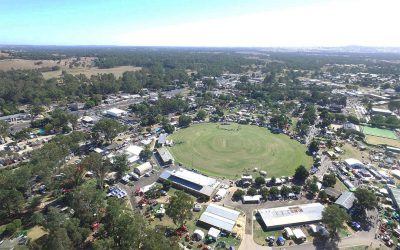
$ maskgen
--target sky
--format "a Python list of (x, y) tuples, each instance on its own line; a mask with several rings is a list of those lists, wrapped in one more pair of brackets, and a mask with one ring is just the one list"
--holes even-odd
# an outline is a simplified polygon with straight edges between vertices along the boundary
[(123, 0), (0, 0), (0, 44), (53, 45), (121, 45), (144, 46), (189, 46), (212, 47), (323, 47), (356, 45), (365, 46), (400, 47), (400, 16), (397, 12), (400, 8), (400, 0)]

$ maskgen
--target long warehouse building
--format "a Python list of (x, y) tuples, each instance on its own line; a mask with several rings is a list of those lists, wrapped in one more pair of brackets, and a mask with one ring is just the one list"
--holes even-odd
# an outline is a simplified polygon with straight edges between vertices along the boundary
[(318, 222), (322, 220), (322, 212), (324, 208), (323, 204), (317, 203), (310, 203), (312, 204), (307, 204), (291, 206), (280, 207), (268, 209), (259, 209), (257, 212), (262, 222), (267, 229), (276, 229), (303, 224)]
[(213, 178), (205, 176), (201, 174), (181, 168), (172, 171), (166, 170), (160, 174), (159, 180), (162, 182), (166, 180), (172, 181), (173, 186), (178, 188), (183, 189), (195, 195), (201, 196), (205, 197), (209, 199), (215, 194), (220, 182)]

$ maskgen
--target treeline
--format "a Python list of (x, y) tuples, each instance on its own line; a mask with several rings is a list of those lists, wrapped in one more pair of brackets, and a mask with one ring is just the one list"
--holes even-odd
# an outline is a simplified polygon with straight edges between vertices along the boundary
[(101, 101), (103, 95), (119, 93), (117, 92), (122, 91), (128, 93), (140, 93), (143, 88), (147, 88), (153, 90), (166, 90), (175, 88), (181, 84), (190, 82), (191, 78), (183, 71), (176, 70), (148, 69), (137, 72), (125, 72), (122, 77), (117, 78), (112, 74), (99, 74), (89, 78), (82, 74), (75, 76), (66, 73), (62, 75), (60, 79), (54, 79), (45, 80), (40, 72), (36, 70), (24, 70), (0, 71), (0, 110), (5, 116), (19, 112), (17, 108), (20, 104), (48, 105), (54, 102), (58, 102), (62, 104), (79, 101), (84, 102), (94, 100)]
[(245, 58), (246, 56), (236, 53), (234, 50), (221, 48), (184, 48), (128, 47), (54, 47), (50, 46), (32, 47), (21, 46), (9, 49), (5, 51), (15, 58), (19, 58), (35, 60), (59, 60), (72, 57), (98, 57), (95, 61), (95, 65), (100, 68), (109, 68), (128, 65), (150, 68), (159, 65), (165, 69), (178, 69), (195, 71), (202, 75), (213, 76), (219, 75), (226, 71), (238, 73), (243, 72), (243, 65), (261, 64), (261, 60)]

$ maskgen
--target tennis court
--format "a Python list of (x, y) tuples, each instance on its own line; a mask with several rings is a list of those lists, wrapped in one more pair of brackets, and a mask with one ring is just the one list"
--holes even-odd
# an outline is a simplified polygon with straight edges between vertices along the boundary
[(361, 132), (362, 132), (366, 135), (370, 135), (375, 136), (387, 138), (397, 140), (398, 138), (395, 132), (391, 130), (385, 129), (375, 128), (366, 126), (362, 126)]

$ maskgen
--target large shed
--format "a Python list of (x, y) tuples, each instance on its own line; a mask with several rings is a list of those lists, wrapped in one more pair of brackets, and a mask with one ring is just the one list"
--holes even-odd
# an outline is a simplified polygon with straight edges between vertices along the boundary
[(141, 176), (148, 172), (152, 170), (153, 167), (152, 166), (150, 162), (146, 162), (134, 168), (134, 172), (140, 176)]
[(279, 207), (267, 209), (258, 209), (257, 213), (265, 227), (268, 229), (274, 229), (283, 228), (287, 226), (293, 226), (301, 224), (318, 222), (322, 220), (322, 212), (324, 208), (323, 204), (317, 203), (312, 203), (308, 204), (291, 206)]
[(348, 192), (343, 192), (341, 196), (335, 201), (335, 204), (347, 210), (349, 210), (353, 207), (354, 201), (355, 203), (356, 198), (353, 192), (346, 191)]
[(224, 207), (214, 204), (211, 203), (207, 208), (206, 210), (201, 216), (198, 221), (199, 222), (208, 225), (208, 226), (217, 228), (231, 233), (234, 227), (235, 226), (240, 214), (240, 212)]
[(191, 171), (181, 168), (172, 171), (166, 170), (162, 172), (159, 178), (161, 182), (167, 180), (171, 181), (174, 186), (178, 188), (184, 189), (193, 194), (205, 197), (210, 198), (215, 194), (217, 189), (220, 184), (220, 182), (213, 178)]

